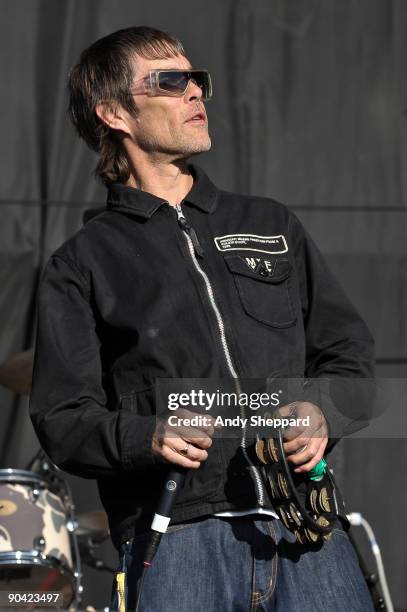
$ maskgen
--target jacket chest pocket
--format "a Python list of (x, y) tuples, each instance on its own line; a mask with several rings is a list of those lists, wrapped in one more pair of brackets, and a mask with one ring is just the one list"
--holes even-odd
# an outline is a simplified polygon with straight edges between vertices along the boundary
[(296, 316), (291, 293), (292, 289), (292, 266), (288, 258), (258, 258), (236, 255), (225, 256), (225, 261), (229, 270), (232, 274), (243, 308), (248, 315), (267, 325), (279, 328), (286, 328), (292, 326), (296, 323)]

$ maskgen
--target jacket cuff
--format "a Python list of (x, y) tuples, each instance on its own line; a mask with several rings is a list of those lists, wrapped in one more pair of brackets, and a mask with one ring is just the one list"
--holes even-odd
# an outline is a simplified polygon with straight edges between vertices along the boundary
[(120, 440), (121, 458), (123, 469), (127, 471), (132, 471), (139, 470), (156, 466), (152, 451), (152, 439), (156, 426), (156, 416), (140, 416), (123, 410), (120, 414), (119, 432)]
[(368, 379), (336, 378), (314, 379), (306, 381), (302, 400), (311, 402), (319, 407), (323, 413), (328, 425), (328, 436), (330, 440), (327, 447), (329, 451), (339, 439), (366, 427), (371, 417), (371, 409), (374, 399), (374, 382)]

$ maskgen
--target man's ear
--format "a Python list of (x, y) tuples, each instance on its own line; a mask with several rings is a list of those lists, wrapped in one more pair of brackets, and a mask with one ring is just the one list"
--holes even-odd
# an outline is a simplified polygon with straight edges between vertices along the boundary
[(127, 117), (125, 112), (123, 108), (119, 105), (112, 105), (110, 102), (102, 101), (95, 106), (95, 111), (100, 120), (107, 125), (112, 129), (119, 130), (127, 134), (131, 135), (127, 122)]

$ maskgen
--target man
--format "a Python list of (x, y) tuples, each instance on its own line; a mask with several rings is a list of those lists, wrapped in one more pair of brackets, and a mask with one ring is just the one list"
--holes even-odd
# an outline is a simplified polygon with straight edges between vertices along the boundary
[[(139, 610), (159, 611), (272, 610), (280, 611), (370, 610), (371, 603), (352, 548), (339, 520), (330, 540), (319, 546), (300, 545), (277, 518), (253, 454), (254, 436), (235, 440), (215, 436), (212, 419), (195, 427), (175, 428), (165, 419), (155, 419), (155, 385), (158, 379), (318, 378), (326, 376), (358, 378), (372, 376), (371, 335), (326, 268), (323, 259), (295, 216), (277, 202), (219, 191), (201, 169), (188, 163), (189, 156), (209, 150), (211, 144), (204, 101), (211, 96), (210, 76), (204, 71), (193, 72), (180, 41), (151, 28), (128, 28), (101, 39), (84, 52), (70, 75), (71, 115), (81, 137), (99, 154), (97, 173), (109, 189), (107, 210), (92, 219), (51, 257), (44, 274), (39, 305), (39, 322), (31, 410), (33, 421), (44, 448), (57, 465), (73, 474), (97, 479), (101, 498), (109, 517), (112, 539), (120, 551), (119, 595), (112, 609), (123, 606), (123, 574), (126, 578), (128, 608), (134, 610), (146, 539), (168, 469), (176, 465), (189, 469), (172, 514), (172, 522), (145, 577)], [(284, 449), (295, 473), (305, 475), (320, 461), (340, 419), (328, 399), (320, 405), (304, 392), (295, 405), (296, 412), (310, 416), (311, 428), (286, 432)], [(180, 414), (194, 412), (189, 405)]]

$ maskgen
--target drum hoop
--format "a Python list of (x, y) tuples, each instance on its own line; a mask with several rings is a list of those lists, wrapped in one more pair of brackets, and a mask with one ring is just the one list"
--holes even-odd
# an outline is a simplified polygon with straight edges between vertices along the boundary
[[(32, 551), (20, 551), (0, 552), (0, 570), (2, 569), (2, 565), (9, 564), (14, 561), (16, 567), (22, 566), (33, 565), (37, 567), (48, 567), (52, 569), (58, 569), (62, 575), (66, 576), (72, 591), (66, 604), (68, 608), (72, 603), (77, 601), (78, 595), (78, 583), (76, 575), (60, 561), (58, 559), (49, 557), (42, 554), (35, 550)], [(18, 552), (18, 559), (16, 556)]]
[(2, 565), (10, 562), (11, 561), (17, 561), (16, 565), (22, 565), (33, 564), (37, 566), (45, 566), (57, 569), (63, 574), (67, 574), (75, 583), (76, 578), (73, 571), (57, 558), (45, 555), (35, 550), (25, 550), (21, 551), (12, 551), (0, 552), (0, 570)]
[(22, 470), (10, 468), (0, 469), (0, 484), (4, 483), (17, 484), (31, 484), (35, 485), (40, 488), (48, 488), (46, 481), (33, 472)]

